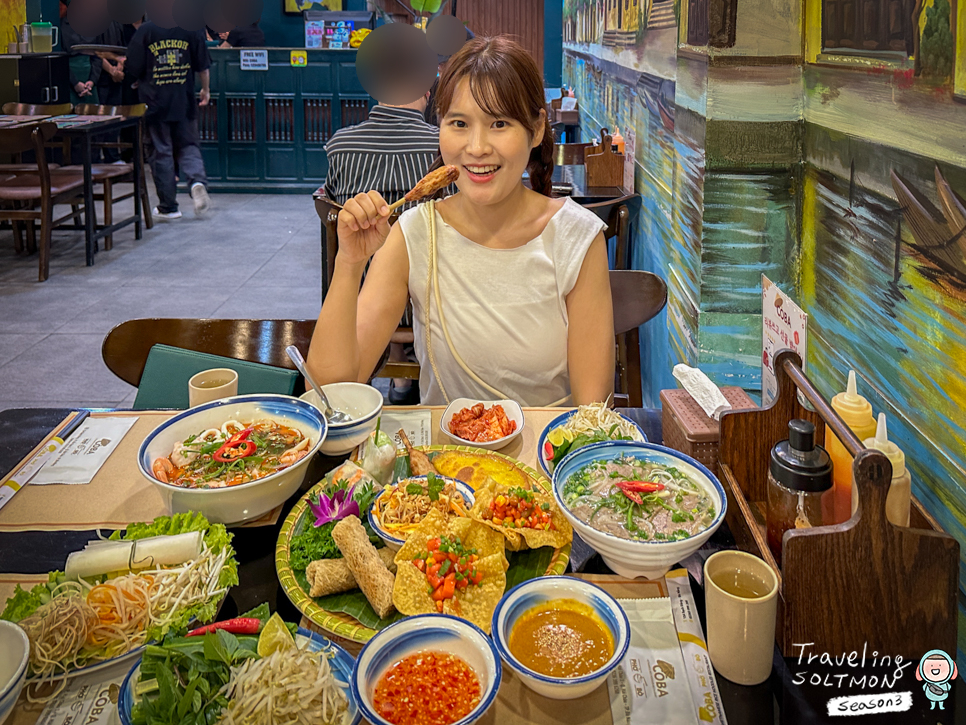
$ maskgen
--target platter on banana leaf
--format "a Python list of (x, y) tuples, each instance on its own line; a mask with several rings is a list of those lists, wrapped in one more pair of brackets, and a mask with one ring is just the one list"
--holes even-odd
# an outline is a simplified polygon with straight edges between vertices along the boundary
[[(281, 586), (294, 605), (320, 629), (349, 641), (364, 643), (382, 629), (406, 616), (396, 610), (381, 618), (360, 588), (314, 597), (310, 596), (312, 589), (306, 570), (312, 575), (308, 560), (320, 554), (318, 549), (306, 551), (304, 534), (315, 525), (321, 493), (336, 491), (340, 483), (345, 488), (352, 488), (336, 478), (345, 476), (346, 467), (339, 467), (310, 489), (293, 508), (282, 525), (276, 548), (276, 567)], [(533, 491), (538, 501), (550, 494), (550, 482), (535, 470), (508, 456), (468, 446), (437, 445), (415, 448), (413, 458), (425, 453), (435, 470), (429, 474), (463, 481), (487, 502), (493, 499), (483, 491)], [(562, 575), (566, 570), (571, 549), (569, 524), (566, 529), (566, 543), (559, 546), (534, 544), (533, 548), (513, 544), (513, 532), (505, 532), (507, 544), (500, 557), (506, 574), (499, 573), (498, 592), (492, 592), (494, 581), (488, 581), (490, 594), (498, 600), (505, 591), (524, 581), (541, 576)], [(413, 480), (413, 467), (409, 453), (397, 452), (391, 483)], [(494, 529), (501, 535), (499, 527), (491, 521), (473, 523), (479, 530), (472, 535), (475, 541), (492, 540)], [(414, 596), (426, 601), (417, 606), (431, 606), (423, 575), (416, 576), (407, 568), (404, 572), (408, 580), (419, 581), (421, 591)], [(360, 509), (359, 516), (372, 543), (381, 549), (383, 542), (367, 522), (367, 511)], [(378, 553), (388, 565), (395, 553), (383, 551)], [(323, 552), (335, 560), (342, 555), (337, 550)], [(400, 554), (422, 547), (404, 544)], [(421, 532), (413, 532), (414, 540), (423, 534), (422, 542), (431, 541)], [(369, 508), (372, 498), (362, 497), (363, 505)], [(405, 561), (398, 565), (408, 567), (417, 561)], [(445, 611), (464, 616), (450, 608), (449, 602)], [(338, 506), (350, 503), (339, 499)], [(471, 595), (464, 602), (475, 601)], [(415, 555), (422, 558), (427, 551)], [(474, 618), (482, 621), (483, 614)], [(393, 600), (399, 606), (398, 596)]]

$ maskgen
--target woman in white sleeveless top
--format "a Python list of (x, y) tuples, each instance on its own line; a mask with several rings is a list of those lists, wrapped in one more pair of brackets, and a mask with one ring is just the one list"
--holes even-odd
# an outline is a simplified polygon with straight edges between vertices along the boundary
[[(390, 339), (409, 298), (413, 299), (415, 347), (420, 366), (420, 390), (423, 404), (443, 404), (458, 397), (515, 399), (527, 407), (604, 401), (613, 389), (614, 365), (613, 316), (603, 226), (598, 218), (572, 201), (549, 197), (554, 142), (544, 107), (542, 79), (531, 57), (521, 46), (503, 36), (469, 41), (448, 63), (437, 92), (442, 163), (459, 167), (458, 193), (439, 202), (427, 202), (405, 213), (390, 230), (386, 201), (375, 191), (352, 198), (338, 216), (339, 250), (332, 279), (309, 350), (308, 365), (320, 383), (368, 379)], [(522, 183), (523, 170), (529, 170), (533, 191)], [(359, 293), (364, 268), (371, 256), (372, 262)]]

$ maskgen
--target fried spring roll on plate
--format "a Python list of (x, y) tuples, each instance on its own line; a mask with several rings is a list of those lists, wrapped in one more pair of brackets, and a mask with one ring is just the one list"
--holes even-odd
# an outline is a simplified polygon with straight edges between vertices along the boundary
[[(320, 597), (352, 590), (360, 587), (344, 559), (343, 558), (318, 560), (311, 562), (306, 569), (306, 577), (311, 588), (309, 594), (312, 598)], [(390, 571), (395, 574), (394, 551), (384, 547), (376, 551), (379, 556)]]
[(395, 576), (390, 572), (370, 541), (358, 517), (351, 514), (339, 521), (332, 530), (332, 536), (355, 580), (378, 616), (384, 619), (394, 612), (392, 600)]

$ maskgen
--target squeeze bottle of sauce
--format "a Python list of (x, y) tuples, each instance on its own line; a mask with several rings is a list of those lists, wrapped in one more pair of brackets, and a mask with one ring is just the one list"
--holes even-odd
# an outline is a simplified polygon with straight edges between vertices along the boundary
[(911, 490), (911, 476), (905, 466), (905, 457), (903, 451), (894, 443), (888, 440), (886, 417), (886, 413), (879, 413), (875, 437), (864, 440), (866, 448), (879, 450), (886, 454), (892, 465), (892, 479), (886, 502), (886, 511), (887, 519), (895, 525), (906, 527), (910, 526)]
[[(825, 437), (825, 447), (832, 461), (833, 469), (833, 523), (841, 523), (847, 521), (855, 510), (853, 503), (853, 475), (852, 470), (853, 458), (828, 426)], [(849, 370), (847, 390), (834, 396), (831, 401), (831, 405), (860, 441), (875, 436), (876, 424), (871, 405), (867, 399), (857, 393), (855, 370)]]
[(617, 153), (624, 153), (625, 145), (625, 140), (618, 128), (615, 127), (615, 132), (612, 138), (612, 144), (615, 149)]

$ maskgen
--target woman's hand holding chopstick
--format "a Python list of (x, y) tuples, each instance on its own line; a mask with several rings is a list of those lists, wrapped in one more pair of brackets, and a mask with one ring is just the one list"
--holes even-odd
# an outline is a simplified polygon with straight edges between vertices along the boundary
[(376, 191), (371, 191), (366, 194), (359, 194), (348, 200), (338, 215), (339, 258), (350, 264), (366, 263), (385, 243), (390, 229), (389, 220), (391, 212), (383, 197)]

